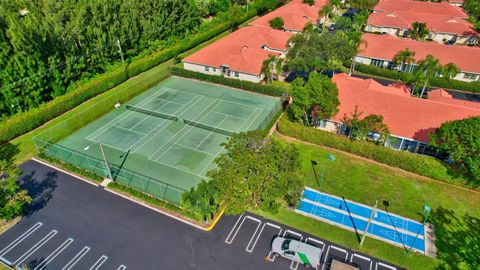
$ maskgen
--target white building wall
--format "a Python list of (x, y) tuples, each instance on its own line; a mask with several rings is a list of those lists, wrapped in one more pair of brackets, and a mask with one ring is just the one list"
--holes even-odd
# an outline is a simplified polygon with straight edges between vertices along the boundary
[[(191, 71), (212, 75), (222, 76), (221, 68), (208, 66), (199, 64), (190, 63), (188, 62), (184, 62), (184, 68)], [(239, 72), (234, 71), (230, 70), (230, 76), (227, 76), (227, 74), (222, 75), (227, 78), (238, 79), (258, 83), (262, 81), (264, 77), (262, 73), (262, 75), (255, 75)]]
[(355, 58), (355, 62), (363, 64), (370, 65), (371, 63), (371, 58), (369, 58), (361, 56), (356, 56)]

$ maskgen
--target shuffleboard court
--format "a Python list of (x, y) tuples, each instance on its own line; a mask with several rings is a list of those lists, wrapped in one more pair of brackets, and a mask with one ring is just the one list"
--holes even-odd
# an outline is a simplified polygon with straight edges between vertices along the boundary
[(168, 200), (178, 203), (182, 192), (196, 186), (201, 180), (208, 180), (206, 173), (215, 167), (214, 159), (225, 150), (221, 145), (233, 134), (245, 131), (265, 128), (281, 108), (280, 99), (245, 91), (181, 78), (171, 77), (105, 115), (99, 118), (52, 145), (44, 152), (83, 168), (108, 176), (101, 152), (101, 145), (110, 164), (113, 178), (118, 182)]
[(296, 211), (307, 216), (362, 234), (365, 232), (369, 218), (373, 217), (371, 223), (368, 227), (368, 236), (382, 240), (407, 249), (411, 247), (415, 250), (423, 253), (425, 250), (425, 231), (423, 225), (420, 223), (383, 210), (376, 209), (372, 217), (373, 208), (365, 205), (309, 188), (305, 188), (302, 199)]

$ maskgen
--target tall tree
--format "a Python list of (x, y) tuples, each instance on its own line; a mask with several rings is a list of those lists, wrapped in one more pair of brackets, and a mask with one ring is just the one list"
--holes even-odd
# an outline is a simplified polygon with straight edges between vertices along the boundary
[(274, 29), (281, 30), (284, 28), (284, 19), (283, 21), (282, 17), (275, 17), (269, 21), (269, 26)]
[[(397, 52), (393, 58), (393, 62), (396, 63), (400, 63), (402, 64), (400, 69), (403, 71), (405, 67), (405, 71), (409, 71), (409, 69), (412, 63), (415, 63), (415, 52), (409, 50), (411, 49), (407, 48), (398, 52)], [(407, 67), (406, 65), (407, 63)]]
[(461, 72), (460, 68), (453, 63), (447, 63), (442, 69), (442, 76), (449, 80), (455, 77)]
[(435, 133), (430, 136), (430, 143), (435, 147), (449, 154), (450, 158), (457, 164), (465, 167), (476, 181), (480, 184), (480, 131), (480, 117), (472, 117), (466, 119), (446, 122), (441, 125), (441, 127), (437, 129)]
[(438, 59), (434, 57), (431, 55), (427, 55), (425, 59), (421, 60), (418, 62), (418, 66), (415, 71), (417, 74), (419, 79), (423, 81), (423, 85), (420, 95), (419, 93), (419, 97), (423, 97), (423, 95), (428, 85), (429, 80), (438, 74), (442, 69), (442, 67)]
[(429, 31), (426, 24), (425, 23), (417, 22), (413, 22), (411, 28), (410, 33), (410, 37), (416, 40), (423, 40), (428, 36), (429, 32)]
[(363, 112), (359, 111), (357, 106), (355, 106), (355, 110), (349, 114), (351, 116), (344, 115), (341, 122), (348, 126), (349, 130), (349, 138), (356, 140), (361, 139), (365, 140), (368, 133), (371, 132), (375, 132), (381, 135), (376, 142), (379, 143), (383, 143), (388, 136), (390, 132), (387, 125), (383, 121), (383, 116), (379, 115), (373, 114), (368, 115), (362, 118)]
[(268, 83), (270, 83), (272, 82), (275, 70), (275, 65), (276, 59), (274, 55), (270, 54), (267, 59), (263, 61), (261, 70), (265, 77), (265, 81)]
[(249, 208), (257, 208), (272, 213), (277, 212), (280, 205), (280, 200), (285, 200), (292, 206), (298, 202), (303, 186), (300, 157), (297, 149), (291, 144), (284, 144), (272, 138), (265, 138), (265, 133), (261, 131), (252, 131), (247, 133), (235, 134), (224, 146), (227, 151), (216, 159), (217, 168), (208, 173), (216, 187), (220, 191), (219, 200), (222, 206), (226, 208), (225, 213), (235, 215), (244, 213)]

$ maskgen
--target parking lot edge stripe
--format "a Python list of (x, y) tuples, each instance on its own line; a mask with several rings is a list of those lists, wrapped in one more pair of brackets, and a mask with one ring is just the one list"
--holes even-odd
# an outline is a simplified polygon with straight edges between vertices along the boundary
[(225, 210), (225, 208), (223, 208), (220, 212), (216, 218), (213, 222), (208, 228), (204, 229), (206, 231), (211, 231), (215, 226), (223, 215)]
[(67, 171), (60, 168), (47, 162), (42, 160), (35, 157), (34, 157), (30, 160), (40, 163), (44, 165), (55, 169), (61, 172), (69, 175), (73, 177), (83, 181), (94, 186), (98, 187), (100, 184), (92, 182), (92, 180), (88, 180), (80, 176)]
[(181, 218), (171, 214), (165, 211), (163, 211), (155, 207), (149, 205), (143, 202), (125, 195), (118, 192), (114, 190), (107, 188), (105, 188), (105, 191), (107, 191), (123, 198), (142, 206), (154, 211), (162, 214), (174, 219), (183, 223), (204, 231), (208, 229), (201, 226), (185, 220)]

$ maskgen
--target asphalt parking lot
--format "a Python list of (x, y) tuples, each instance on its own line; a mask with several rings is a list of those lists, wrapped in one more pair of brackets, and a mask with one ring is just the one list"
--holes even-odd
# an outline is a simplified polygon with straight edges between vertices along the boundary
[(332, 258), (355, 263), (363, 270), (391, 270), (400, 269), (390, 264), (314, 237), (294, 229), (251, 214), (234, 217), (223, 216), (212, 232), (205, 232), (106, 191), (102, 188), (86, 183), (71, 176), (34, 161), (29, 161), (21, 166), (25, 174), (21, 178), (21, 185), (28, 189), (34, 200), (27, 215), (18, 223), (0, 236), (0, 259), (12, 265), (29, 265), (31, 270), (50, 269), (114, 269), (118, 270), (135, 269), (196, 269), (268, 269), (306, 269), (302, 266), (279, 257), (274, 258), (269, 254), (271, 241), (277, 235), (284, 235), (304, 241), (322, 248), (321, 270), (328, 269)]

